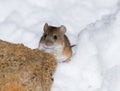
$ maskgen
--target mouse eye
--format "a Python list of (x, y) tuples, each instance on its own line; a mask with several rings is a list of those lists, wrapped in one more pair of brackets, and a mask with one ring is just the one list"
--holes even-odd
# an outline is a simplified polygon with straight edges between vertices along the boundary
[(48, 37), (47, 36), (47, 34), (44, 34), (44, 38)]
[(53, 40), (57, 40), (57, 36), (55, 34), (53, 38), (55, 39)]

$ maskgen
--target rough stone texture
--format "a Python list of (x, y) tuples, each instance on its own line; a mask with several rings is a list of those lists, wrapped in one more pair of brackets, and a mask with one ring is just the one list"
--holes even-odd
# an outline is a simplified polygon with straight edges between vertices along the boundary
[(52, 76), (55, 71), (57, 64), (57, 62), (53, 56), (53, 55), (46, 53), (40, 51), (36, 49), (33, 50), (24, 46), (23, 44), (14, 44), (10, 43), (0, 40), (0, 91), (50, 91), (53, 82), (53, 78)]

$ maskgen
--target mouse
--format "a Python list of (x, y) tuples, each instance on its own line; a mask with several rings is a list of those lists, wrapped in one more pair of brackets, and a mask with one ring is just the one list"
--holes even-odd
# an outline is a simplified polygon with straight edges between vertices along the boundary
[(72, 51), (70, 42), (68, 38), (65, 33), (66, 33), (67, 30), (65, 26), (63, 25), (59, 26), (59, 27), (48, 25), (48, 23), (45, 23), (43, 30), (44, 30), (43, 33), (42, 37), (40, 39), (38, 47), (39, 50), (53, 54), (58, 62), (69, 62), (72, 56)]

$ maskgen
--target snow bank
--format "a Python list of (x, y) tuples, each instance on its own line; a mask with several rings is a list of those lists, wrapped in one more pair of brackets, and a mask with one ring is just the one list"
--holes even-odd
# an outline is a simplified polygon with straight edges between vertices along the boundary
[[(119, 70), (120, 64), (120, 55), (119, 57), (120, 51), (120, 40), (119, 42), (120, 36), (120, 16), (119, 7), (117, 7), (115, 11), (112, 13), (103, 17), (101, 20), (97, 21), (94, 23), (89, 24), (86, 28), (82, 30), (79, 35), (77, 51), (75, 57), (74, 55), (73, 61), (76, 61), (77, 64), (82, 67), (81, 70), (82, 75), (84, 75), (84, 79), (86, 76), (86, 78), (84, 81), (84, 83), (87, 78), (87, 81), (83, 87), (88, 84), (92, 87), (101, 88), (98, 86), (102, 86), (102, 87), (99, 91), (118, 91), (120, 90), (119, 86), (120, 82), (119, 77), (120, 73), (119, 75), (120, 68)], [(86, 72), (90, 74), (85, 74)], [(89, 84), (88, 81), (91, 81)], [(96, 91), (97, 91), (99, 90), (97, 89)], [(79, 64), (81, 63), (82, 65)], [(88, 89), (87, 91), (89, 91)], [(85, 70), (86, 69), (88, 70)], [(83, 83), (82, 84), (83, 86)], [(101, 84), (103, 85), (100, 85)]]
[(120, 43), (119, 39), (120, 31), (120, 27), (119, 29), (120, 23), (119, 0), (59, 0), (52, 0), (54, 1), (46, 0), (0, 0), (0, 13), (1, 11), (0, 20), (0, 39), (7, 40), (16, 43), (23, 43), (27, 46), (33, 48), (37, 48), (39, 40), (43, 32), (43, 25), (47, 22), (51, 25), (59, 26), (62, 24), (67, 27), (67, 34), (72, 44), (77, 44), (77, 47), (73, 50), (75, 53), (70, 63), (59, 64), (55, 75), (55, 81), (53, 85), (52, 91), (99, 91), (119, 91), (120, 89), (118, 84), (120, 83), (119, 75), (120, 67), (119, 69), (120, 63)]
[(120, 83), (120, 65), (116, 66), (115, 66), (110, 69), (108, 69), (106, 73), (104, 75), (104, 80), (102, 86), (101, 91), (120, 91), (120, 85), (119, 87)]
[[(99, 19), (104, 15), (109, 14), (114, 8), (115, 7), (118, 0), (105, 0), (107, 1), (101, 0), (60, 0), (62, 1), (57, 0), (53, 0), (52, 2), (48, 0), (7, 0), (1, 0), (0, 3), (0, 11), (1, 13), (0, 18), (0, 22), (2, 25), (3, 26), (6, 26), (6, 28), (4, 27), (3, 28), (1, 31), (8, 31), (7, 28), (7, 26), (5, 25), (6, 21), (8, 24), (12, 24), (12, 25), (9, 31), (15, 31), (13, 36), (15, 36), (15, 37), (11, 39), (9, 36), (9, 32), (7, 35), (6, 32), (1, 33), (4, 35), (0, 37), (1, 38), (9, 41), (16, 42), (21, 42), (30, 47), (33, 48), (37, 47), (39, 39), (42, 33), (42, 28), (45, 22), (47, 22), (52, 25), (56, 25), (58, 26), (62, 24), (66, 26), (68, 30), (67, 35), (70, 36), (70, 39), (73, 45), (76, 41), (76, 39), (78, 34), (86, 25)], [(33, 36), (29, 37), (29, 36), (24, 37), (21, 40), (22, 34), (25, 32), (23, 31), (30, 32), (31, 32)], [(24, 39), (26, 40), (28, 41), (24, 41)], [(27, 37), (29, 38), (27, 39), (26, 39)], [(105, 4), (108, 3), (107, 5)]]

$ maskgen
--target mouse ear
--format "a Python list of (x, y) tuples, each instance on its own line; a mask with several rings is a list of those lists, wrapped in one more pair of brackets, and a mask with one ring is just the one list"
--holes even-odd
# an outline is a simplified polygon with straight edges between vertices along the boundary
[(67, 32), (66, 31), (66, 27), (63, 25), (60, 26), (60, 31), (63, 33)]
[(48, 27), (49, 27), (48, 23), (45, 23), (44, 28), (44, 32), (47, 32), (48, 31)]

